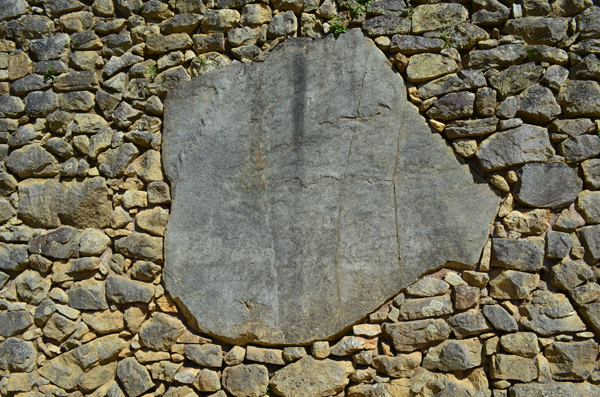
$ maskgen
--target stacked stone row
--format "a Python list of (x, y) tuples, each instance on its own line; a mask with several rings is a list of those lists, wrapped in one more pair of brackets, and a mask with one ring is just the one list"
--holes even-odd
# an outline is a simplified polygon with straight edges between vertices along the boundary
[[(0, 366), (0, 395), (23, 397), (61, 396), (127, 397), (260, 396), (471, 396), (600, 395), (600, 365), (597, 360), (600, 331), (600, 287), (597, 282), (600, 253), (600, 85), (600, 9), (589, 0), (474, 1), (470, 3), (412, 4), (399, 0), (352, 1), (279, 0), (268, 2), (241, 0), (81, 0), (5, 0), (0, 7)], [(477, 269), (445, 268), (416, 282), (338, 340), (294, 347), (232, 346), (196, 333), (162, 287), (163, 238), (169, 212), (170, 191), (162, 172), (160, 151), (164, 97), (171, 88), (212, 70), (238, 62), (260, 61), (289, 37), (317, 38), (356, 27), (372, 38), (408, 84), (409, 98), (473, 171), (490, 183), (503, 200)]]

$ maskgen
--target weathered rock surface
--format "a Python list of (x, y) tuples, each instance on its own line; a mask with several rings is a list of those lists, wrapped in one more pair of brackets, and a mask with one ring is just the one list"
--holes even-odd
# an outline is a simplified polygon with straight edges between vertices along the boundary
[(383, 328), (384, 333), (392, 339), (395, 349), (400, 352), (411, 352), (425, 346), (430, 343), (442, 341), (448, 338), (450, 334), (450, 328), (444, 319), (425, 319), (421, 320), (394, 323), (392, 324), (386, 323)]
[[(166, 229), (166, 287), (195, 328), (230, 341), (295, 344), (330, 338), (363, 317), (426, 271), (449, 262), (475, 265), (487, 237), (489, 221), (496, 212), (497, 199), (459, 165), (441, 137), (432, 134), (414, 107), (406, 102), (403, 82), (386, 66), (383, 54), (357, 31), (313, 42), (291, 40), (263, 63), (238, 65), (209, 74), (169, 93), (165, 105), (165, 129), (163, 152), (166, 173), (174, 185), (174, 199), (169, 225), (183, 225)], [(237, 126), (257, 117), (264, 121), (253, 126), (252, 139)], [(341, 73), (330, 59), (338, 59), (348, 73)], [(232, 117), (228, 105), (234, 106), (239, 117)], [(443, 215), (436, 210), (443, 195)], [(230, 89), (220, 89), (224, 81), (231, 82)], [(203, 201), (196, 201), (197, 192), (203, 192)], [(265, 78), (277, 71), (279, 79)], [(362, 225), (359, 233), (349, 223)], [(190, 114), (204, 115), (198, 119), (189, 119)], [(277, 137), (268, 133), (276, 125)], [(202, 125), (202, 135), (197, 135), (197, 126)], [(187, 269), (183, 263), (199, 264)], [(399, 130), (398, 117), (405, 119)], [(344, 79), (333, 81), (331, 74)]]
[(57, 227), (63, 224), (84, 228), (89, 227), (103, 228), (109, 226), (112, 209), (111, 203), (108, 199), (108, 192), (105, 180), (101, 178), (92, 178), (81, 182), (74, 180), (70, 182), (62, 182), (52, 179), (29, 179), (19, 183), (19, 191), (20, 197), (18, 209), (19, 217), (31, 226), (50, 228)]
[(310, 356), (306, 356), (298, 361), (285, 367), (277, 372), (271, 379), (270, 384), (275, 392), (282, 397), (295, 397), (330, 396), (342, 391), (349, 382), (349, 376), (354, 370), (353, 365), (347, 361), (336, 362), (329, 359), (317, 360)]
[(518, 172), (519, 180), (516, 186), (515, 193), (515, 198), (522, 203), (528, 206), (534, 207), (551, 208), (558, 208), (566, 206), (574, 202), (581, 190), (584, 182), (579, 178), (574, 170), (566, 164), (560, 163), (552, 163), (548, 164), (538, 163), (531, 163), (523, 166)]
[(557, 383), (530, 383), (524, 384), (522, 383), (516, 384), (510, 388), (511, 396), (518, 397), (543, 397), (547, 396), (586, 397), (600, 394), (600, 388), (594, 385), (587, 383), (555, 382)]

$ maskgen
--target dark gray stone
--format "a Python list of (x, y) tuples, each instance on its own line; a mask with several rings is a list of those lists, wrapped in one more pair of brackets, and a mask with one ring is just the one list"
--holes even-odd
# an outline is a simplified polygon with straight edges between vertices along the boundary
[(66, 58), (69, 52), (70, 42), (70, 38), (68, 34), (59, 34), (46, 39), (35, 40), (30, 43), (30, 49), (37, 61), (41, 61), (56, 60)]
[(562, 163), (531, 163), (523, 166), (518, 172), (519, 180), (516, 186), (514, 196), (521, 204), (532, 207), (551, 208), (559, 208), (567, 206), (573, 203), (581, 191), (583, 186), (583, 181), (579, 178), (574, 170), (566, 164)]
[(0, 243), (0, 270), (7, 271), (20, 271), (24, 269), (27, 265), (28, 254), (26, 245), (16, 245)]
[(546, 247), (546, 257), (553, 259), (560, 259), (564, 258), (568, 255), (570, 251), (573, 246), (573, 238), (567, 233), (560, 232), (554, 231), (550, 231), (547, 236)]
[(44, 8), (47, 14), (52, 18), (57, 18), (66, 13), (81, 10), (84, 6), (82, 3), (76, 0), (44, 0)]
[(22, 14), (26, 13), (29, 7), (26, 0), (8, 0), (3, 3), (0, 9), (0, 21), (10, 20), (18, 18)]
[(44, 90), (51, 87), (52, 83), (51, 79), (45, 79), (41, 76), (37, 74), (32, 74), (13, 82), (10, 87), (13, 94), (21, 96), (25, 95), (32, 91), (40, 90)]
[(467, 56), (465, 60), (468, 68), (479, 69), (494, 67), (506, 67), (520, 63), (527, 57), (527, 53), (523, 44), (506, 44), (491, 49), (479, 50), (472, 50)]
[(517, 240), (500, 238), (493, 239), (492, 249), (491, 266), (496, 267), (500, 267), (525, 271), (538, 271), (542, 267), (544, 256), (544, 251), (535, 243), (521, 239)]
[(136, 303), (136, 302), (147, 303), (151, 300), (154, 294), (155, 288), (153, 285), (128, 279), (123, 277), (109, 275), (106, 280), (106, 294), (109, 301), (119, 304)]
[(15, 312), (8, 312), (0, 313), (0, 336), (7, 338), (19, 333), (23, 331), (33, 324), (33, 319), (28, 311), (19, 311)]
[(128, 357), (118, 363), (116, 374), (126, 392), (129, 397), (138, 397), (154, 386), (154, 384), (147, 369), (142, 365), (138, 363), (134, 357)]
[(596, 135), (590, 135), (586, 134), (566, 139), (558, 145), (559, 152), (564, 156), (566, 161), (570, 163), (582, 161), (600, 154), (600, 137)]
[(36, 367), (37, 351), (32, 342), (30, 342), (11, 337), (5, 340), (0, 346), (0, 369), (4, 370), (8, 370), (12, 372), (31, 372)]
[(472, 22), (477, 25), (486, 26), (499, 25), (505, 23), (510, 15), (510, 9), (498, 1), (494, 0), (475, 0), (473, 3), (473, 9), (475, 12), (472, 16)]
[(58, 97), (53, 91), (49, 90), (50, 91), (37, 91), (29, 93), (25, 99), (25, 113), (32, 118), (41, 118), (45, 117), (49, 114), (58, 109)]
[(594, 225), (592, 226), (586, 226), (578, 229), (578, 235), (585, 249), (585, 255), (584, 257), (587, 263), (593, 265), (600, 261), (600, 225)]
[(552, 45), (557, 43), (563, 39), (566, 35), (568, 24), (568, 19), (560, 18), (529, 17), (525, 18), (519, 18), (510, 20), (504, 25), (503, 32), (510, 35), (515, 35), (520, 37), (525, 40), (528, 44), (539, 44)]
[(557, 100), (562, 109), (565, 116), (569, 118), (580, 117), (600, 117), (600, 87), (597, 82), (586, 80), (571, 80), (566, 82), (559, 92)]
[(105, 286), (104, 282), (96, 280), (87, 280), (74, 283), (68, 292), (69, 302), (69, 306), (76, 309), (87, 310), (104, 310), (108, 309), (108, 304), (106, 300)]
[(516, 117), (521, 118), (524, 122), (536, 124), (544, 124), (556, 118), (561, 112), (561, 108), (556, 101), (552, 92), (550, 89), (539, 84), (537, 84), (530, 87), (521, 93), (519, 105), (517, 110)]
[(488, 324), (484, 316), (477, 309), (471, 309), (465, 312), (457, 314), (451, 317), (448, 322), (451, 327), (453, 332), (457, 338), (461, 339), (467, 336), (480, 334), (484, 332), (489, 331), (492, 329)]
[(79, 255), (79, 243), (81, 232), (74, 228), (70, 227), (62, 227), (44, 234), (41, 234), (33, 238), (29, 244), (29, 249), (31, 253), (37, 254), (41, 254), (48, 257), (56, 259), (62, 259), (77, 258)]
[(499, 120), (495, 118), (484, 118), (486, 119), (466, 120), (459, 120), (446, 124), (444, 132), (449, 139), (473, 137), (489, 134), (496, 131), (496, 128)]
[(94, 71), (83, 71), (81, 72), (72, 72), (61, 75), (54, 80), (54, 88), (58, 91), (75, 91), (90, 90), (95, 91), (99, 89), (99, 84)]
[(51, 299), (47, 299), (41, 303), (36, 309), (34, 313), (34, 320), (35, 324), (39, 327), (43, 327), (50, 318), (54, 313), (56, 309), (55, 303)]
[(596, 358), (598, 354), (598, 343), (591, 339), (583, 341), (559, 342), (555, 342), (545, 348), (544, 354), (549, 362), (553, 379), (558, 381), (571, 380), (579, 381), (586, 380), (595, 368)]
[(374, 37), (382, 35), (392, 35), (401, 34), (403, 35), (410, 34), (411, 30), (411, 20), (395, 15), (383, 15), (368, 19), (363, 22), (363, 28), (369, 35)]
[(22, 100), (15, 96), (8, 96), (2, 95), (0, 98), (0, 116), (10, 118), (17, 118), (23, 115), (25, 110), (25, 106)]
[(439, 97), (452, 92), (455, 92), (483, 87), (487, 84), (485, 76), (480, 71), (476, 70), (471, 71), (467, 70), (462, 70), (455, 74), (450, 74), (424, 84), (419, 87), (419, 94), (422, 99), (427, 99), (433, 97)]
[(521, 317), (520, 322), (524, 327), (533, 331), (542, 336), (548, 336), (568, 332), (578, 332), (586, 329), (585, 325), (574, 310), (568, 298), (562, 294), (554, 293), (547, 291), (535, 291), (532, 298), (523, 306), (521, 306)]
[(434, 102), (431, 108), (427, 111), (427, 115), (432, 118), (445, 121), (452, 120), (459, 118), (471, 116), (473, 113), (474, 108), (475, 94), (465, 91), (461, 92), (451, 93), (446, 95)]
[(8, 21), (6, 25), (5, 31), (8, 38), (23, 39), (40, 39), (49, 37), (55, 33), (55, 27), (53, 22), (49, 17), (38, 15), (25, 15), (20, 18)]
[(144, 323), (139, 331), (139, 338), (142, 345), (154, 350), (169, 351), (172, 345), (176, 343), (178, 338), (186, 331), (186, 328), (181, 321), (174, 317), (158, 312), (152, 315), (151, 319), (150, 319)]
[(485, 171), (492, 171), (520, 164), (534, 162), (542, 162), (554, 155), (554, 151), (550, 142), (547, 129), (531, 125), (524, 125), (510, 130), (496, 133), (481, 143), (476, 155)]
[(498, 305), (486, 305), (481, 309), (484, 315), (494, 328), (500, 331), (510, 332), (514, 332), (518, 331), (518, 326), (516, 321), (514, 317), (505, 310), (502, 306)]
[(42, 131), (36, 130), (33, 125), (29, 124), (20, 127), (11, 134), (9, 138), (8, 143), (9, 147), (13, 148), (17, 148), (32, 143), (33, 141), (42, 137)]
[(443, 40), (436, 38), (429, 38), (420, 36), (404, 35), (394, 35), (391, 40), (390, 49), (391, 52), (400, 52), (406, 55), (428, 52), (438, 52), (443, 48), (444, 44)]
[(578, 15), (577, 15), (575, 19), (577, 23), (578, 29), (581, 33), (580, 34), (581, 39), (585, 39), (600, 38), (600, 7), (595, 6), (586, 9)]
[(591, 279), (594, 274), (591, 268), (587, 264), (571, 261), (564, 261), (553, 266), (551, 270), (551, 280), (552, 284), (564, 290), (569, 291)]
[[(314, 41), (291, 40), (261, 63), (239, 64), (204, 75), (169, 93), (165, 103), (165, 131), (162, 142), (165, 170), (175, 189), (170, 222), (166, 235), (166, 262), (164, 273), (167, 288), (195, 328), (229, 341), (274, 344), (300, 344), (337, 335), (418, 278), (422, 273), (450, 262), (474, 265), (487, 238), (490, 219), (495, 215), (497, 202), (487, 186), (474, 185), (472, 176), (458, 163), (452, 151), (438, 134), (433, 134), (415, 107), (407, 102), (403, 81), (387, 65), (386, 57), (358, 30)], [(248, 134), (238, 127), (254, 119), (262, 120)], [(353, 73), (338, 73), (340, 65)], [(203, 201), (196, 201), (198, 192), (203, 192)], [(234, 108), (239, 117), (230, 117)], [(269, 135), (276, 127), (278, 135)], [(333, 74), (343, 79), (331, 80)], [(202, 135), (196, 134), (202, 124)], [(199, 264), (192, 268), (185, 263)]]

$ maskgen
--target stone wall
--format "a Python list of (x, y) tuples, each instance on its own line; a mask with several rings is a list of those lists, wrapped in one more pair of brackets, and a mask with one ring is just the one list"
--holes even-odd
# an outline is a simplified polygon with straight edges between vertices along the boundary
[[(597, 282), (600, 257), (600, 170), (600, 85), (600, 9), (589, 0), (482, 1), (414, 5), (400, 0), (350, 1), (277, 0), (270, 4), (245, 0), (94, 0), (3, 0), (0, 6), (0, 194), (0, 396), (188, 397), (195, 396), (502, 396), (520, 397), (550, 395), (599, 396), (600, 287)], [(474, 173), (486, 178), (503, 200), (478, 264), (472, 269), (443, 268), (408, 287), (341, 339), (294, 347), (233, 346), (194, 332), (162, 286), (163, 237), (169, 213), (170, 188), (163, 175), (160, 151), (164, 97), (171, 88), (233, 62), (260, 62), (266, 54), (288, 38), (343, 34), (350, 28), (361, 28), (390, 59), (390, 67), (407, 81), (409, 98)]]

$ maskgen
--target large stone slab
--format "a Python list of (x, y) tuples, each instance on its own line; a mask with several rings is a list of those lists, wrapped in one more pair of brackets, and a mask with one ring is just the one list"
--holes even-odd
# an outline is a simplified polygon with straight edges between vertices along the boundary
[(461, 165), (445, 141), (433, 132), (406, 97), (406, 88), (399, 74), (393, 72), (383, 53), (358, 30), (318, 40), (292, 39), (269, 55), (264, 63), (240, 64), (210, 72), (169, 92), (165, 103), (164, 166), (173, 188), (173, 203), (165, 238), (165, 286), (196, 329), (233, 343), (302, 344), (338, 336), (424, 273), (450, 262), (474, 266), (486, 241), (490, 221), (497, 211), (498, 200), (483, 181), (475, 180), (466, 165)]

